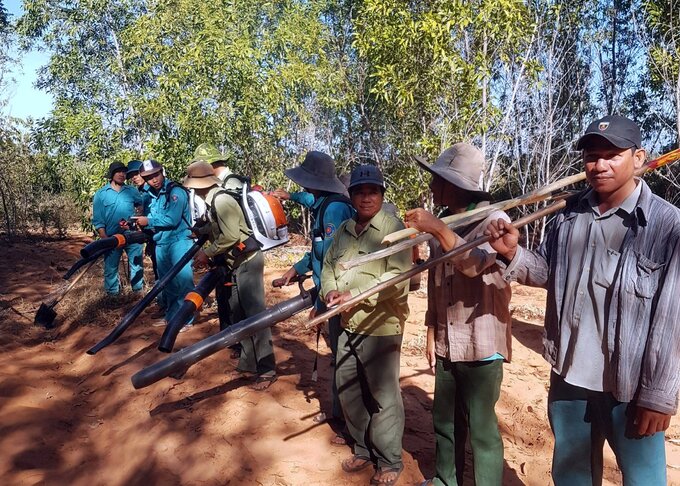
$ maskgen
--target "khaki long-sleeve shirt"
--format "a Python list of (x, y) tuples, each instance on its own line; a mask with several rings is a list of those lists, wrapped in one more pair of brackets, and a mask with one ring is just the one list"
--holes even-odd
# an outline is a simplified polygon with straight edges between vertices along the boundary
[[(326, 253), (321, 276), (321, 295), (325, 297), (331, 290), (348, 291), (354, 296), (410, 269), (412, 262), (412, 254), (410, 248), (389, 257), (364, 264), (346, 271), (339, 268), (337, 264), (384, 248), (381, 242), (384, 236), (404, 228), (403, 223), (397, 218), (381, 210), (366, 226), (360, 234), (356, 233), (356, 222), (353, 218), (345, 221), (337, 231), (333, 242)], [(375, 336), (385, 336), (402, 334), (404, 325), (409, 312), (407, 301), (408, 293), (408, 280), (369, 297), (353, 308), (342, 313), (342, 326), (350, 332)]]
[(224, 192), (224, 189), (220, 187), (215, 187), (206, 195), (206, 203), (209, 207), (210, 227), (209, 244), (204, 249), (205, 254), (209, 257), (227, 253), (234, 245), (244, 241), (250, 236), (251, 232), (247, 225), (242, 211), (239, 205), (234, 198)]

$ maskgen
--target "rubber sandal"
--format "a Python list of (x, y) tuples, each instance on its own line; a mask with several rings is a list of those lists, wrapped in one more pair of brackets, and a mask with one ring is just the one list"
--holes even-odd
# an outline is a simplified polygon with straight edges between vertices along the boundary
[(312, 422), (316, 424), (322, 424), (327, 422), (327, 417), (325, 413), (324, 412), (320, 412), (312, 418)]
[(271, 376), (258, 376), (255, 381), (250, 387), (252, 389), (258, 391), (264, 391), (268, 389), (278, 378), (276, 374)]
[[(392, 486), (396, 484), (398, 480), (403, 469), (403, 465), (396, 467), (378, 467), (375, 474), (373, 476), (370, 481), (370, 485), (383, 486)], [(396, 476), (391, 479), (387, 480), (381, 480), (382, 475), (389, 473), (396, 473)]]
[[(372, 465), (372, 461), (368, 457), (354, 454), (352, 457), (346, 459), (341, 462), (341, 467), (344, 472), (351, 473), (355, 473), (363, 470)], [(358, 460), (363, 461), (358, 464), (354, 464)]]
[(348, 444), (347, 440), (345, 438), (342, 434), (337, 433), (333, 438), (329, 441), (330, 445), (335, 446), (341, 447), (342, 446), (347, 446)]

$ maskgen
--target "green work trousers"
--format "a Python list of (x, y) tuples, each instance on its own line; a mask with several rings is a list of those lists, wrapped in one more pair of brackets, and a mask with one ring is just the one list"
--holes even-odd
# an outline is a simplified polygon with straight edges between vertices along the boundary
[(336, 361), (336, 383), (341, 404), (348, 429), (355, 442), (354, 454), (370, 458), (380, 467), (402, 467), (402, 439), (404, 427), (404, 410), (399, 382), (401, 335), (385, 336), (372, 336), (357, 334), (344, 330), (339, 334)]
[(503, 372), (501, 359), (485, 361), (467, 362), (452, 362), (437, 357), (433, 411), (433, 422), (436, 441), (436, 474), (432, 482), (438, 486), (462, 485), (465, 460), (465, 443), (469, 433), (473, 459), (475, 486), (501, 486), (503, 474), (503, 445), (494, 406), (499, 398)]
[[(264, 269), (264, 257), (259, 250), (254, 257), (240, 264), (234, 272), (236, 287), (232, 291), (228, 301), (232, 322), (235, 324), (266, 310), (263, 275)], [(253, 335), (241, 341), (241, 354), (237, 370), (254, 373), (260, 376), (272, 376), (276, 374), (271, 328), (268, 327), (259, 331)]]

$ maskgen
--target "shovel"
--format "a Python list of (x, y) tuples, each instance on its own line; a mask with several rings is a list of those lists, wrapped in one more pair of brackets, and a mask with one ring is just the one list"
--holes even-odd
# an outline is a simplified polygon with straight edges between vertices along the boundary
[(47, 329), (52, 329), (54, 326), (54, 320), (57, 314), (53, 309), (87, 272), (96, 263), (96, 259), (91, 261), (87, 267), (62, 290), (58, 291), (57, 295), (53, 298), (46, 302), (41, 303), (36, 313), (34, 320), (34, 324), (43, 326)]

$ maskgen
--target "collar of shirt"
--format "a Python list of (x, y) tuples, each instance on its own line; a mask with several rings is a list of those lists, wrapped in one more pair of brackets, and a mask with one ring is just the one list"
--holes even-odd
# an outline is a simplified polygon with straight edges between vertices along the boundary
[(613, 214), (618, 213), (623, 218), (633, 214), (641, 201), (641, 195), (644, 182), (641, 180), (636, 178), (637, 184), (635, 188), (618, 207), (610, 209), (604, 213), (600, 214), (598, 203), (595, 191), (591, 189), (587, 190), (579, 200), (579, 207), (582, 209), (589, 209), (594, 213), (596, 219), (609, 217)]
[[(367, 224), (362, 231), (362, 233), (366, 231), (369, 227), (371, 227), (379, 232), (383, 227), (385, 223), (385, 219), (388, 215), (385, 211), (381, 209)], [(353, 217), (352, 219), (348, 220), (346, 226), (346, 230), (356, 238), (360, 235), (357, 233), (356, 229), (357, 223)]]

